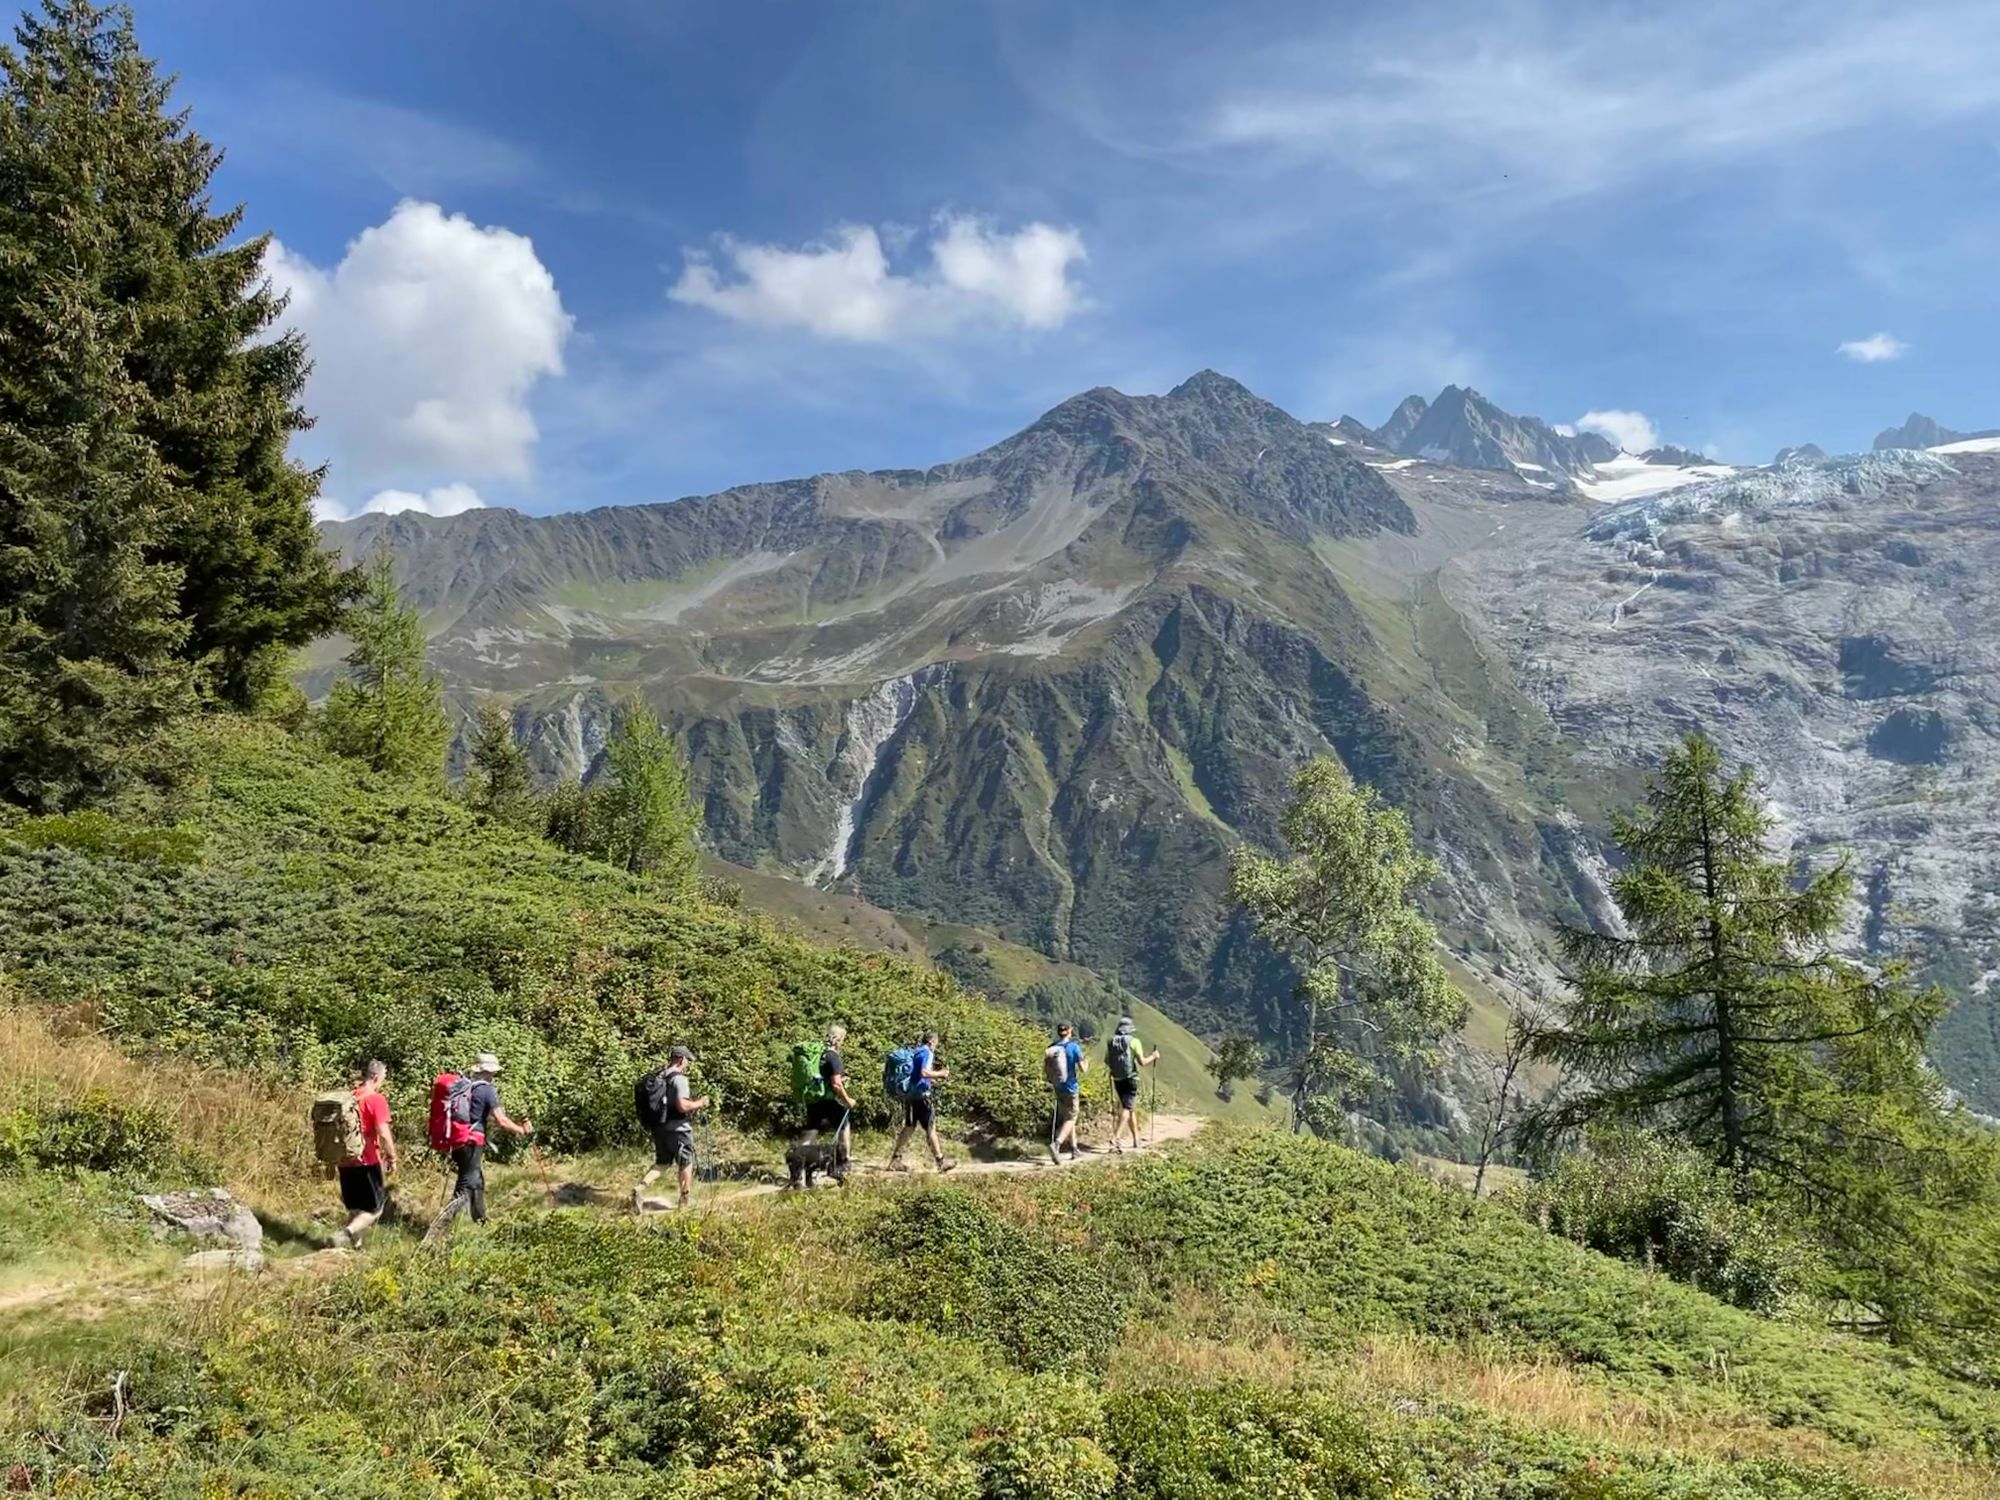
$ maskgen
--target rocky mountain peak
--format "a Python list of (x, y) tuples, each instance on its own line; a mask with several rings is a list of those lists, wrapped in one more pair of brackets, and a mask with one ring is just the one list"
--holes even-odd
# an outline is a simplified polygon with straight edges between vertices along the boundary
[(1423, 419), (1429, 408), (1429, 403), (1420, 395), (1410, 395), (1400, 403), (1387, 421), (1376, 431), (1378, 439), (1383, 446), (1395, 450)]
[(1447, 385), (1426, 409), (1418, 422), (1391, 445), (1400, 453), (1434, 462), (1501, 471), (1545, 471), (1556, 477), (1595, 478), (1594, 465), (1617, 457), (1616, 446), (1596, 434), (1563, 435), (1537, 418), (1514, 416), (1471, 388)]
[(1964, 432), (1945, 427), (1927, 415), (1912, 412), (1902, 425), (1885, 429), (1874, 438), (1873, 447), (1875, 451), (1895, 449), (1921, 449), (1965, 441), (2000, 436), (2000, 429), (1989, 429), (1973, 432)]
[(1782, 467), (1794, 463), (1815, 463), (1823, 461), (1827, 458), (1826, 451), (1814, 442), (1782, 448), (1773, 459), (1773, 467)]
[(1712, 461), (1700, 453), (1677, 445), (1662, 445), (1646, 451), (1639, 456), (1647, 463), (1683, 467), (1696, 467), (1706, 465)]

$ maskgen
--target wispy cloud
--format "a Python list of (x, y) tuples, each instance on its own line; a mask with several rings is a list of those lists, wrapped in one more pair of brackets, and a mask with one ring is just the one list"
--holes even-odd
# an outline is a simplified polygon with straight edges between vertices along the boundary
[(902, 270), (892, 265), (883, 235), (871, 226), (844, 226), (832, 240), (795, 249), (723, 239), (720, 250), (729, 270), (721, 273), (705, 253), (693, 251), (669, 295), (676, 301), (764, 327), (801, 329), (829, 339), (876, 343), (927, 339), (974, 325), (1046, 330), (1062, 326), (1084, 303), (1070, 270), (1086, 256), (1077, 231), (1036, 222), (1008, 234), (975, 217), (945, 214), (933, 225), (928, 261)]
[(327, 172), (379, 182), (401, 197), (440, 198), (468, 189), (522, 188), (544, 182), (549, 175), (534, 151), (502, 136), (405, 105), (333, 90), (294, 79), (205, 103), (199, 126), (215, 130), (232, 143), (232, 155), (255, 161), (282, 161), (292, 170)]
[(1657, 425), (1642, 412), (1620, 409), (1605, 409), (1586, 412), (1572, 424), (1574, 429), (1599, 433), (1613, 441), (1625, 452), (1637, 454), (1661, 446)]
[(2000, 107), (2000, 72), (1990, 62), (2000, 44), (2000, 10), (1958, 0), (1924, 7), (1772, 6), (1755, 18), (1734, 5), (1680, 5), (1648, 15), (1620, 8), (1503, 4), (1456, 10), (1445, 23), (1431, 10), (1357, 28), (1346, 23), (1322, 38), (1252, 55), (1207, 100), (1194, 104), (1180, 149), (1200, 153), (1254, 152), (1324, 160), (1378, 181), (1475, 187), (1499, 200), (1518, 194), (1556, 201), (1631, 183), (1665, 167), (1726, 162), (1897, 121), (1946, 121)]
[(1862, 363), (1874, 363), (1897, 360), (1906, 352), (1908, 345), (1887, 332), (1879, 332), (1868, 337), (1844, 341), (1838, 347), (1837, 352), (1851, 360)]

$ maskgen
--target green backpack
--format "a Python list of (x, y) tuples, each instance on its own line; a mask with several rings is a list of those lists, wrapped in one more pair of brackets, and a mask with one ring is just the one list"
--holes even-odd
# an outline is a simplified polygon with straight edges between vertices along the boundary
[(791, 1052), (791, 1083), (795, 1101), (802, 1105), (816, 1102), (828, 1097), (828, 1087), (820, 1069), (825, 1048), (819, 1040), (798, 1043)]

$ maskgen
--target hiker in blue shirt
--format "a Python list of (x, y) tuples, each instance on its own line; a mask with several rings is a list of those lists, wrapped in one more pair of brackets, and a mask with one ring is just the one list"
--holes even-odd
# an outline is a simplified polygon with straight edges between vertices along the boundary
[(934, 1085), (949, 1078), (949, 1069), (937, 1066), (937, 1053), (940, 1040), (936, 1032), (928, 1032), (915, 1050), (910, 1096), (904, 1101), (903, 1124), (894, 1144), (888, 1166), (892, 1171), (907, 1171), (909, 1166), (900, 1159), (911, 1133), (920, 1128), (925, 1132), (928, 1145), (939, 1172), (949, 1172), (956, 1164), (944, 1156), (935, 1121)]
[(1067, 1140), (1072, 1164), (1081, 1150), (1076, 1138), (1081, 1077), (1087, 1066), (1081, 1044), (1075, 1039), (1071, 1023), (1058, 1024), (1055, 1040), (1044, 1053), (1045, 1075), (1054, 1093), (1052, 1130), (1049, 1148), (1052, 1162), (1062, 1166), (1062, 1146)]

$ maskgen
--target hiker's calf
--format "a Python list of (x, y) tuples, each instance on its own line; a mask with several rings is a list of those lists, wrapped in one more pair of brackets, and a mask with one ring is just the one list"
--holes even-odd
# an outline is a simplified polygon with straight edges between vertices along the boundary
[(840, 1148), (838, 1137), (826, 1142), (819, 1141), (817, 1131), (806, 1131), (791, 1143), (785, 1157), (791, 1188), (812, 1188), (816, 1173), (823, 1173), (844, 1186), (847, 1174), (847, 1162)]

